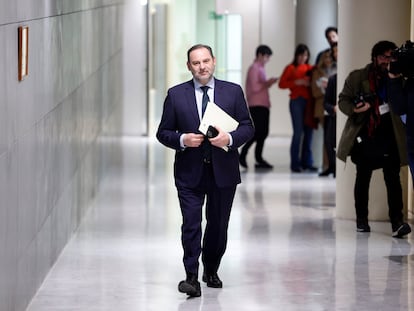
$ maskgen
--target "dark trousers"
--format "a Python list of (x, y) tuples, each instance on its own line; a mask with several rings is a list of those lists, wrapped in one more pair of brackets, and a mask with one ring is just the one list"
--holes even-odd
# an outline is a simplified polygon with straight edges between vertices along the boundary
[[(198, 275), (199, 263), (199, 258), (202, 251), (202, 260), (204, 267), (204, 271), (209, 274), (217, 272), (223, 255), (224, 255), (227, 243), (227, 231), (231, 209), (236, 189), (236, 184), (234, 187), (222, 188), (217, 187), (215, 181), (211, 164), (205, 164), (203, 176), (199, 185), (194, 188), (182, 187), (177, 188), (183, 221), (181, 231), (182, 244), (184, 252), (183, 261), (186, 273), (189, 273)], [(201, 246), (202, 232), (202, 208), (206, 197), (206, 225), (203, 240)]]
[(249, 149), (254, 142), (256, 142), (255, 151), (255, 160), (259, 163), (263, 161), (262, 153), (263, 151), (265, 139), (267, 138), (269, 131), (269, 109), (265, 107), (250, 107), (249, 109), (255, 128), (255, 134), (253, 138), (249, 141), (242, 147), (240, 156), (243, 158), (246, 158)]
[(328, 165), (328, 169), (332, 171), (333, 172), (335, 172), (336, 164), (336, 116), (325, 116), (324, 119), (324, 144), (326, 149), (327, 155)]
[[(387, 191), (387, 198), (390, 222), (393, 224), (399, 223), (403, 221), (403, 212), (402, 189), (400, 181), (400, 164), (398, 159), (392, 158), (385, 158), (383, 166), (383, 171), (384, 179)], [(368, 211), (369, 187), (373, 169), (366, 164), (357, 164), (356, 169), (356, 179), (354, 189), (355, 206), (357, 219), (363, 221), (368, 219)]]

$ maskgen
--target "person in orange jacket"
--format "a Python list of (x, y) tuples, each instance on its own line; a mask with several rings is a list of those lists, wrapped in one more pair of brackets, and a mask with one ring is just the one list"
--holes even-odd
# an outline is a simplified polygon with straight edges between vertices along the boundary
[(282, 89), (290, 89), (290, 99), (289, 106), (293, 129), (293, 134), (290, 149), (290, 168), (292, 172), (301, 172), (305, 170), (314, 172), (318, 170), (313, 165), (313, 157), (311, 148), (313, 131), (312, 127), (305, 124), (305, 109), (312, 99), (310, 84), (310, 74), (313, 66), (309, 64), (309, 59), (310, 55), (309, 48), (304, 44), (298, 44), (295, 50), (294, 57), (292, 62), (286, 66), (279, 80), (279, 87)]

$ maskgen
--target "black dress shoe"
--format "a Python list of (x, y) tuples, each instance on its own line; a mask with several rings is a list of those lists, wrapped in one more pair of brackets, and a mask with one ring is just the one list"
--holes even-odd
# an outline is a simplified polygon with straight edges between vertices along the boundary
[(255, 164), (255, 168), (268, 169), (273, 169), (273, 166), (266, 161), (265, 160), (261, 160), (263, 161), (258, 162)]
[(192, 274), (187, 276), (186, 280), (181, 281), (178, 285), (178, 288), (179, 292), (184, 293), (191, 297), (200, 297), (201, 295), (201, 291), (200, 284), (197, 279), (197, 276)]
[(329, 175), (334, 173), (335, 172), (331, 169), (326, 169), (326, 170), (320, 173), (319, 176), (322, 177), (329, 176)]
[(208, 287), (217, 288), (222, 288), (223, 286), (222, 282), (218, 276), (217, 273), (215, 273), (211, 275), (203, 274), (202, 280), (204, 281), (202, 282), (206, 282)]

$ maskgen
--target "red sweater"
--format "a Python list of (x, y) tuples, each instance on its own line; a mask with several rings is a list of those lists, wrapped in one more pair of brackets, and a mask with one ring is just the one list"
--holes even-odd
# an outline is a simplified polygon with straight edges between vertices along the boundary
[(310, 75), (307, 73), (314, 67), (309, 64), (302, 64), (295, 67), (293, 64), (288, 64), (285, 68), (279, 80), (279, 87), (283, 89), (290, 89), (291, 93), (290, 94), (290, 99), (295, 99), (299, 97), (302, 97), (306, 99), (311, 99), (311, 90), (310, 86), (297, 85), (293, 82), (298, 79), (310, 79)]

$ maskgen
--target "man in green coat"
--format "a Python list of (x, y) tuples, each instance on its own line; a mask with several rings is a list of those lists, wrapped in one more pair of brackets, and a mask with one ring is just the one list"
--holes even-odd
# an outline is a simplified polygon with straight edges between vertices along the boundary
[(351, 72), (346, 80), (342, 91), (339, 95), (338, 105), (341, 111), (348, 116), (347, 120), (338, 145), (337, 157), (345, 162), (349, 155), (356, 166), (356, 178), (354, 188), (354, 195), (356, 215), (356, 226), (358, 232), (370, 232), (370, 227), (368, 223), (368, 203), (369, 186), (373, 170), (382, 168), (386, 187), (390, 221), (392, 226), (392, 237), (401, 238), (411, 232), (410, 226), (404, 222), (403, 211), (402, 189), (400, 179), (400, 166), (407, 165), (407, 159), (405, 145), (405, 132), (400, 117), (394, 113), (388, 104), (387, 75), (387, 70), (391, 57), (391, 53), (397, 46), (391, 41), (379, 41), (372, 49), (371, 58), (372, 62), (365, 67)]

